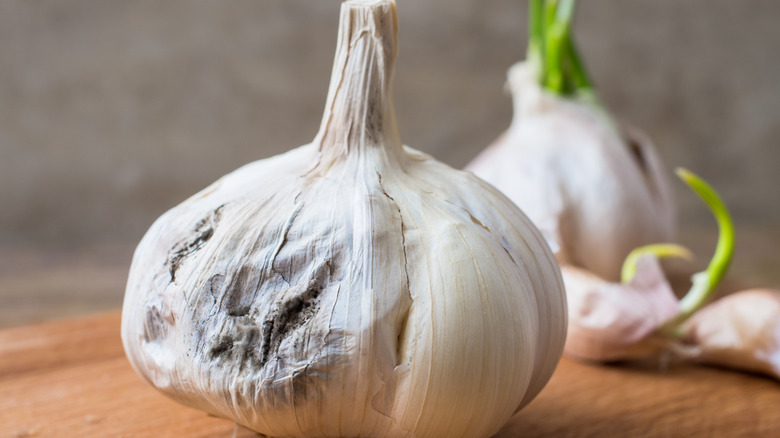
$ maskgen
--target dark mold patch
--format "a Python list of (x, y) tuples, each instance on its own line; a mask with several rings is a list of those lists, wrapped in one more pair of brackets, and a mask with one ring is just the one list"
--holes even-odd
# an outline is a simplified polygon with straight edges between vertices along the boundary
[(221, 209), (225, 206), (223, 205), (212, 211), (195, 225), (192, 236), (178, 243), (173, 246), (165, 263), (168, 267), (171, 282), (175, 281), (176, 273), (183, 261), (189, 256), (198, 250), (213, 236), (215, 228), (221, 216)]
[[(322, 259), (299, 265), (305, 280), (298, 282), (298, 286), (288, 287), (280, 277), (269, 269), (264, 270), (250, 265), (237, 266), (237, 270), (226, 274), (224, 278), (216, 277), (205, 282), (202, 294), (210, 299), (209, 291), (217, 299), (212, 309), (223, 318), (203, 313), (197, 317), (205, 322), (207, 328), (196, 351), (202, 361), (246, 384), (257, 384), (274, 394), (277, 403), (297, 403), (318, 392), (329, 376), (327, 368), (334, 359), (325, 348), (326, 338), (331, 332), (326, 318), (319, 318), (325, 289), (330, 283), (332, 269), (330, 260)], [(245, 403), (250, 407), (254, 402), (254, 392), (242, 388), (238, 403)], [(299, 367), (302, 362), (306, 364), (303, 368)], [(269, 273), (273, 278), (265, 278)], [(318, 320), (326, 324), (317, 324)]]
[(251, 307), (254, 302), (260, 285), (261, 275), (260, 271), (252, 265), (245, 265), (241, 267), (228, 288), (225, 292), (223, 299), (229, 316), (245, 316), (249, 314)]
[(217, 303), (223, 294), (225, 281), (225, 274), (215, 274), (208, 278), (206, 282), (197, 288), (195, 293), (191, 294), (188, 303), (188, 308), (201, 319), (209, 318), (215, 314), (217, 310)]
[(248, 366), (252, 367), (257, 360), (256, 353), (256, 349), (260, 335), (260, 331), (256, 326), (254, 321), (248, 317), (242, 317), (234, 319), (233, 323), (226, 327), (225, 332), (216, 339), (208, 350), (208, 357), (211, 359), (221, 359), (238, 366), (239, 371)]
[(323, 289), (323, 284), (316, 279), (311, 281), (302, 292), (294, 295), (269, 312), (262, 324), (263, 343), (260, 361), (263, 366), (269, 361), (271, 356), (279, 347), (283, 340), (308, 321), (317, 313), (319, 303), (318, 299)]
[(216, 342), (212, 347), (209, 352), (209, 354), (212, 359), (216, 357), (224, 354), (231, 351), (233, 347), (233, 340), (228, 337), (223, 337)]
[(167, 334), (167, 328), (168, 326), (163, 317), (160, 311), (155, 305), (146, 309), (143, 328), (143, 335), (145, 342), (153, 342), (165, 337)]

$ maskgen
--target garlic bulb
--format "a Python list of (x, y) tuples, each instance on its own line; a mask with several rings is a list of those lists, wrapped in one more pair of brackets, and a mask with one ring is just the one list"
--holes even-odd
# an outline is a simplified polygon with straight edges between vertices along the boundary
[(660, 161), (647, 138), (634, 131), (620, 131), (601, 109), (591, 103), (562, 98), (546, 93), (535, 81), (533, 68), (521, 62), (509, 71), (509, 82), (515, 101), (515, 115), (508, 131), (465, 167), (496, 187), (516, 203), (540, 229), (556, 251), (560, 261), (587, 269), (606, 279), (618, 280), (621, 263), (632, 249), (650, 243), (672, 241), (675, 229), (673, 200)]
[(153, 386), (177, 401), (236, 422), (265, 435), (279, 437), (486, 437), (496, 432), (516, 410), (528, 403), (545, 385), (559, 360), (565, 338), (566, 310), (560, 271), (542, 236), (510, 200), (470, 173), (455, 170), (400, 143), (391, 98), (391, 80), (397, 45), (395, 2), (387, 0), (352, 0), (344, 3), (331, 85), (321, 128), (313, 143), (237, 169), (160, 217), (139, 244), (129, 275), (121, 328), (126, 353), (137, 372)]
[(698, 361), (743, 370), (761, 373), (780, 378), (780, 292), (764, 289), (753, 289), (736, 293), (718, 300), (702, 309), (688, 320), (683, 329), (685, 333), (684, 341), (696, 348)]
[[(649, 139), (636, 130), (622, 127), (615, 123), (599, 103), (582, 70), (572, 81), (579, 86), (568, 93), (554, 92), (542, 84), (545, 76), (559, 78), (562, 73), (551, 75), (547, 66), (550, 60), (540, 58), (566, 52), (562, 49), (552, 50), (554, 42), (573, 50), (572, 41), (553, 39), (558, 27), (571, 25), (571, 2), (565, 2), (569, 8), (559, 6), (558, 16), (565, 12), (562, 22), (548, 23), (549, 31), (538, 30), (540, 19), (535, 20), (540, 1), (531, 0), (529, 61), (516, 64), (508, 71), (508, 86), (514, 100), (514, 115), (509, 129), (465, 168), (493, 185), (515, 202), (540, 229), (550, 243), (560, 262), (584, 268), (607, 280), (617, 281), (623, 260), (632, 249), (647, 244), (672, 241), (675, 234), (675, 215), (673, 199), (663, 167)], [(556, 61), (581, 67), (575, 53), (570, 53), (568, 58)], [(568, 36), (570, 30), (557, 32)]]

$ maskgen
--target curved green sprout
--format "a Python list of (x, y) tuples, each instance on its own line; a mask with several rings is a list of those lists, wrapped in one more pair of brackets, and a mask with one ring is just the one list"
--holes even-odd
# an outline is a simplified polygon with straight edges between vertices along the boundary
[[(733, 256), (735, 240), (735, 235), (733, 223), (727, 208), (715, 190), (698, 176), (683, 168), (678, 168), (676, 173), (707, 205), (716, 219), (719, 229), (718, 243), (714, 254), (706, 270), (695, 274), (692, 279), (692, 287), (680, 302), (678, 315), (664, 325), (661, 330), (674, 336), (679, 335), (678, 331), (682, 323), (707, 303), (712, 297), (715, 290), (727, 271)], [(679, 257), (690, 259), (692, 255), (687, 248), (673, 244), (656, 244), (638, 248), (632, 251), (624, 262), (621, 275), (621, 282), (628, 283), (635, 277), (638, 261), (644, 254), (651, 254), (661, 257)]]
[(660, 244), (652, 244), (634, 249), (627, 257), (624, 262), (621, 273), (621, 282), (627, 284), (631, 282), (635, 276), (637, 271), (637, 263), (642, 256), (650, 254), (660, 258), (681, 258), (690, 260), (694, 257), (690, 250), (680, 245), (669, 243), (662, 243)]
[(666, 328), (676, 328), (702, 307), (711, 299), (715, 289), (725, 275), (733, 256), (735, 240), (735, 233), (733, 223), (727, 208), (715, 190), (699, 177), (686, 169), (678, 168), (677, 175), (686, 183), (701, 197), (708, 206), (715, 217), (719, 228), (719, 234), (718, 241), (714, 255), (705, 271), (695, 274), (692, 279), (693, 284), (690, 290), (680, 302), (680, 314), (667, 324)]

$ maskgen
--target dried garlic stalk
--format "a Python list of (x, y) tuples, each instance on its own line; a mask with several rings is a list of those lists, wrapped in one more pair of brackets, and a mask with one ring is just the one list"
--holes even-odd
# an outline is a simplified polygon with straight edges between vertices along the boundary
[(541, 390), (551, 376), (563, 348), (566, 324), (566, 305), (558, 265), (539, 232), (508, 198), (470, 173), (455, 170), (401, 144), (396, 126), (390, 84), (397, 47), (395, 2), (386, 0), (354, 0), (343, 3), (338, 46), (322, 128), (313, 143), (236, 170), (160, 217), (144, 237), (134, 256), (123, 310), (122, 335), (126, 352), (137, 372), (159, 390), (181, 403), (224, 417), (266, 435), (280, 437), (489, 437)]

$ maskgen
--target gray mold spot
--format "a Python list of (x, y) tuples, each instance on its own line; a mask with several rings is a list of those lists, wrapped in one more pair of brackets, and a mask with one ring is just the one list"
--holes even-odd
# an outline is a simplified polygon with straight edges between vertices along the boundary
[(143, 330), (144, 342), (153, 342), (166, 337), (168, 326), (163, 317), (158, 307), (154, 306), (146, 308)]
[(232, 320), (230, 324), (224, 329), (222, 334), (215, 340), (208, 351), (208, 357), (211, 359), (220, 359), (237, 366), (239, 371), (248, 366), (252, 368), (257, 359), (256, 354), (260, 332), (256, 325), (255, 321), (248, 317), (239, 317)]
[[(308, 342), (313, 335), (312, 330), (316, 330), (309, 322), (316, 316), (320, 309), (320, 298), (330, 275), (330, 261), (325, 261), (317, 268), (314, 277), (302, 286), (276, 292), (274, 300), (264, 315), (258, 315), (258, 310), (255, 306), (255, 301), (264, 284), (261, 271), (249, 265), (243, 265), (224, 292), (215, 290), (211, 292), (221, 297), (222, 304), (219, 311), (227, 313), (228, 317), (223, 325), (212, 332), (211, 340), (206, 342), (205, 352), (208, 359), (221, 361), (225, 366), (236, 367), (240, 370), (248, 365), (255, 369), (261, 369), (269, 363), (275, 363), (279, 360), (292, 359), (278, 357), (280, 345), (285, 342), (290, 342), (292, 349), (288, 352), (300, 360), (313, 352), (308, 350)], [(297, 380), (306, 379), (306, 375), (296, 376)]]
[(248, 315), (255, 300), (261, 281), (261, 274), (260, 270), (251, 265), (244, 265), (240, 269), (232, 281), (230, 286), (225, 292), (223, 299), (229, 316), (244, 316)]
[[(309, 282), (303, 292), (293, 295), (273, 308), (266, 316), (262, 324), (263, 340), (263, 345), (261, 357), (261, 362), (263, 366), (269, 361), (272, 355), (279, 347), (283, 340), (314, 317), (319, 308), (319, 298), (324, 286), (316, 279)], [(305, 342), (305, 338), (298, 338), (297, 342)]]
[(168, 268), (172, 283), (175, 281), (176, 273), (183, 261), (198, 250), (213, 236), (216, 226), (219, 221), (221, 214), (221, 210), (225, 205), (221, 205), (210, 213), (196, 224), (193, 231), (193, 235), (189, 238), (179, 242), (173, 246), (165, 263)]

